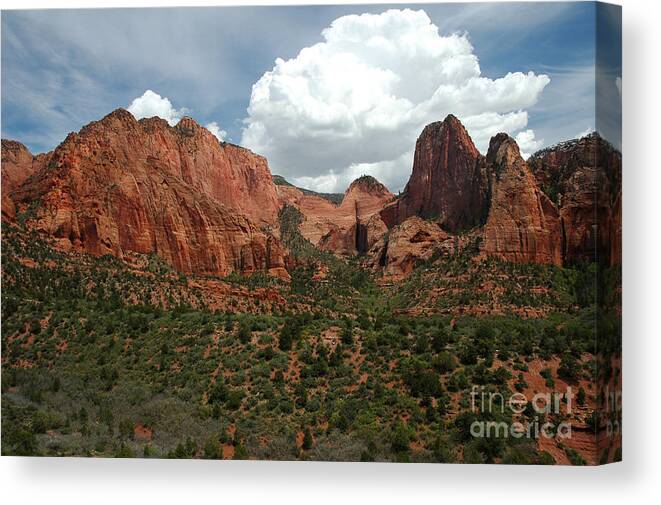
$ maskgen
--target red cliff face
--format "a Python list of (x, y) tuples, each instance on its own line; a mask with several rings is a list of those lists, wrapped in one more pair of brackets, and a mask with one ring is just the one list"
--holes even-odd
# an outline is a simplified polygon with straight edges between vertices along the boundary
[(486, 158), (478, 152), (459, 120), (452, 116), (426, 127), (417, 142), (412, 176), (399, 199), (372, 177), (364, 176), (351, 183), (340, 204), (291, 186), (274, 184), (265, 159), (241, 147), (219, 142), (211, 133), (187, 117), (173, 128), (160, 118), (136, 120), (129, 112), (120, 109), (72, 134), (52, 153), (33, 156), (21, 143), (2, 140), (2, 219), (15, 219), (17, 211), (32, 205), (30, 225), (52, 235), (62, 247), (98, 254), (156, 253), (180, 271), (224, 275), (235, 271), (246, 273), (264, 269), (287, 278), (285, 252), (268, 230), (278, 228), (278, 211), (285, 203), (297, 207), (303, 215), (300, 233), (318, 248), (344, 256), (366, 254), (366, 263), (392, 277), (406, 275), (415, 263), (441, 248), (449, 250), (461, 233), (472, 228), (471, 236), (482, 237), (481, 254), (519, 263), (570, 264), (585, 260), (612, 264), (621, 262), (621, 155), (596, 135), (564, 143), (536, 154), (526, 164), (514, 140), (502, 133), (492, 138)]
[(420, 262), (429, 259), (437, 250), (449, 255), (458, 251), (459, 247), (457, 238), (441, 229), (437, 223), (430, 222), (414, 216), (394, 227), (371, 247), (365, 259), (365, 265), (380, 272), (390, 280), (398, 280), (408, 275)]
[(385, 223), (390, 227), (402, 222), (407, 218), (415, 215), (436, 220), (444, 230), (454, 233), (472, 228), (483, 224), (488, 196), (488, 182), (484, 158), (477, 150), (466, 130), (456, 117), (450, 115), (442, 122), (432, 123), (425, 127), (416, 144), (412, 175), (401, 197), (383, 210), (382, 217)]
[(15, 206), (10, 196), (11, 192), (17, 189), (26, 179), (46, 165), (50, 157), (50, 153), (33, 156), (25, 146), (18, 142), (10, 140), (2, 139), (2, 162), (1, 166), (2, 174), (2, 217), (8, 219), (13, 219), (15, 216)]
[(366, 252), (387, 229), (385, 225), (380, 219), (379, 212), (385, 204), (393, 199), (394, 195), (382, 184), (372, 177), (363, 176), (353, 182), (346, 191), (341, 203), (336, 205), (319, 196), (303, 193), (300, 189), (290, 186), (277, 186), (282, 205), (286, 203), (297, 207), (305, 217), (300, 226), (300, 233), (313, 244), (324, 250), (343, 256), (348, 256)]
[(271, 223), (277, 215), (278, 203), (265, 160), (241, 148), (221, 144), (207, 131), (186, 119), (172, 129), (165, 121), (155, 118), (137, 121), (125, 110), (117, 110), (102, 120), (86, 126), (77, 134), (71, 134), (52, 154), (49, 163), (12, 194), (15, 203), (21, 206), (39, 200), (38, 213), (31, 225), (55, 237), (61, 246), (100, 255), (108, 253), (121, 257), (127, 252), (155, 253), (180, 271), (224, 275), (234, 271), (248, 273), (262, 268), (275, 275), (286, 277), (284, 253), (278, 241), (258, 228), (256, 223)]
[(516, 142), (505, 134), (499, 134), (491, 139), (487, 159), (490, 171), (491, 196), (487, 220), (483, 230), (482, 252), (487, 255), (518, 263), (550, 263), (562, 266), (562, 236), (558, 212), (552, 201), (538, 187), (536, 181), (526, 163), (521, 156)]
[(457, 233), (472, 228), (482, 237), (481, 253), (513, 262), (570, 265), (582, 261), (600, 261), (607, 265), (621, 263), (621, 155), (597, 135), (563, 143), (535, 154), (527, 164), (521, 157), (516, 142), (505, 134), (499, 134), (493, 138), (486, 158), (479, 154), (461, 123), (452, 115), (443, 122), (428, 124), (417, 141), (412, 175), (401, 197), (385, 206), (379, 215), (390, 229), (413, 215), (433, 220), (446, 232)]
[(119, 170), (130, 170), (134, 166), (142, 165), (155, 166), (189, 184), (193, 189), (214, 199), (228, 208), (237, 211), (250, 218), (257, 224), (273, 224), (277, 218), (278, 200), (266, 159), (246, 149), (226, 143), (221, 143), (207, 130), (189, 118), (184, 118), (174, 127), (170, 127), (166, 121), (155, 117), (138, 121), (126, 110), (118, 109), (101, 120), (90, 123), (79, 132), (68, 138), (65, 163), (72, 167), (80, 168), (85, 165), (101, 165)]
[(605, 264), (621, 263), (621, 155), (596, 133), (577, 140), (568, 141), (535, 154), (528, 162), (540, 186), (557, 204), (561, 221), (563, 242), (563, 255), (565, 262), (569, 264), (581, 261), (599, 261)]

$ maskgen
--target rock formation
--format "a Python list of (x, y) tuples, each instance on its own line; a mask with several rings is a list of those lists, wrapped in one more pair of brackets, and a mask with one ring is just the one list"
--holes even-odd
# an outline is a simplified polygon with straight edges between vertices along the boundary
[(562, 228), (564, 263), (571, 264), (581, 261), (600, 261), (606, 264), (621, 263), (621, 155), (597, 134), (594, 133), (583, 138), (562, 143), (534, 154), (528, 162), (541, 188), (554, 200), (558, 207)]
[(487, 220), (483, 232), (482, 252), (487, 255), (518, 263), (548, 263), (563, 265), (560, 221), (557, 209), (547, 195), (540, 190), (529, 168), (521, 156), (516, 142), (506, 134), (501, 133), (491, 139), (487, 159), (490, 171), (491, 196)]
[(481, 156), (458, 119), (451, 115), (442, 122), (433, 123), (425, 127), (416, 144), (412, 174), (402, 195), (384, 207), (380, 215), (387, 227), (392, 228), (412, 215), (434, 220), (448, 233), (462, 233), (470, 229), (482, 238), (481, 250), (483, 255), (498, 257), (510, 262), (570, 265), (582, 261), (603, 261), (606, 265), (621, 262), (621, 155), (597, 135), (563, 143), (535, 154), (527, 163), (521, 158), (516, 142), (505, 134), (499, 134), (492, 138), (487, 156)]
[(417, 264), (432, 257), (433, 253), (451, 254), (458, 251), (459, 239), (441, 229), (437, 223), (426, 221), (418, 217), (414, 216), (395, 226), (380, 238), (370, 249), (365, 260), (365, 266), (379, 271), (390, 280), (398, 280), (409, 274)]
[(173, 128), (166, 121), (156, 117), (137, 120), (125, 109), (117, 109), (99, 121), (92, 122), (67, 138), (67, 155), (63, 163), (73, 167), (82, 168), (86, 165), (102, 165), (110, 169), (130, 171), (133, 166), (146, 165), (159, 168), (185, 182), (198, 192), (211, 197), (231, 210), (235, 210), (250, 218), (258, 225), (275, 223), (279, 204), (276, 190), (265, 158), (259, 156), (244, 148), (221, 142), (207, 130), (186, 116)]
[(362, 176), (354, 181), (347, 190), (340, 204), (336, 205), (326, 199), (292, 186), (284, 185), (277, 186), (281, 203), (293, 205), (299, 209), (304, 217), (299, 229), (303, 236), (321, 249), (344, 256), (349, 256), (367, 251), (371, 246), (387, 229), (385, 225), (380, 219), (379, 212), (385, 204), (393, 199), (394, 195), (382, 184), (371, 176)]
[(50, 153), (33, 156), (25, 146), (18, 142), (10, 140), (2, 139), (2, 162), (1, 166), (2, 174), (2, 217), (8, 219), (13, 219), (15, 216), (15, 206), (9, 194), (18, 188), (31, 175), (45, 166), (50, 158)]
[(397, 198), (372, 176), (362, 176), (351, 184), (339, 202), (339, 195), (322, 195), (295, 187), (276, 177), (276, 186), (265, 159), (241, 147), (221, 142), (190, 118), (183, 118), (174, 128), (160, 118), (137, 120), (122, 108), (70, 135), (51, 153), (34, 156), (19, 142), (2, 140), (2, 220), (14, 220), (20, 210), (31, 226), (51, 235), (62, 248), (121, 257), (130, 252), (155, 253), (180, 271), (221, 275), (265, 270), (284, 278), (293, 262), (271, 231), (277, 232), (279, 210), (289, 204), (301, 212), (300, 234), (318, 248), (343, 256), (366, 255), (364, 263), (394, 279), (408, 274), (416, 264), (437, 252), (456, 253), (467, 236), (480, 240), (481, 254), (519, 263), (544, 263), (563, 265), (596, 260), (611, 264), (621, 262), (621, 155), (596, 134), (540, 151), (524, 162), (515, 141), (504, 133), (492, 137), (486, 158), (478, 152), (464, 127), (454, 115), (425, 127), (416, 144), (412, 173), (403, 194)]
[(11, 193), (13, 202), (20, 206), (39, 203), (32, 226), (54, 237), (61, 247), (101, 255), (107, 253), (122, 257), (125, 252), (154, 253), (180, 271), (224, 275), (234, 271), (249, 273), (261, 269), (286, 278), (285, 253), (276, 238), (260, 230), (253, 222), (272, 223), (277, 216), (278, 202), (265, 160), (241, 148), (221, 144), (207, 131), (186, 118), (173, 128), (157, 118), (136, 121), (130, 113), (120, 109), (72, 134), (53, 152), (47, 165)]
[(444, 230), (454, 233), (472, 228), (483, 224), (488, 203), (488, 180), (484, 157), (478, 151), (464, 127), (454, 115), (448, 115), (443, 122), (432, 123), (426, 126), (417, 141), (415, 150), (412, 174), (404, 191), (399, 199), (386, 207), (381, 214), (385, 223), (391, 227), (414, 215), (435, 219)]

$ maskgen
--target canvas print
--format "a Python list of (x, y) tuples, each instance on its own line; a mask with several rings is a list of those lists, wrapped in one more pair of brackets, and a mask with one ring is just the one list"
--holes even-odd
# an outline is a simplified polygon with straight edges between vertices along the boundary
[(443, 463), (598, 465), (622, 459), (621, 358), (622, 159), (621, 148), (621, 7), (597, 2), (511, 3), (488, 3), (2, 11), (2, 455)]

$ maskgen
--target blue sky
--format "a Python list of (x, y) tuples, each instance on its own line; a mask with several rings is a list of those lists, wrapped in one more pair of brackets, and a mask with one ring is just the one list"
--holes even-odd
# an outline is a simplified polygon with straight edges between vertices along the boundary
[[(595, 6), (591, 3), (494, 3), (489, 4), (361, 5), (335, 6), (14, 11), (2, 11), (2, 137), (20, 140), (36, 153), (53, 149), (69, 133), (119, 107), (126, 107), (149, 88), (202, 124), (217, 123), (231, 142), (244, 143), (269, 158), (273, 172), (280, 172), (302, 184), (324, 190), (340, 190), (361, 170), (381, 177), (394, 190), (401, 189), (410, 172), (409, 150), (391, 148), (383, 124), (371, 132), (370, 127), (386, 111), (395, 110), (403, 117), (387, 131), (395, 138), (401, 126), (403, 142), (410, 144), (421, 127), (400, 104), (374, 104), (379, 116), (344, 117), (331, 113), (336, 122), (320, 128), (315, 118), (305, 133), (295, 129), (280, 131), (284, 116), (299, 125), (333, 105), (335, 83), (323, 82), (313, 59), (297, 58), (301, 49), (321, 44), (317, 58), (333, 60), (341, 47), (351, 52), (350, 44), (325, 40), (321, 33), (336, 19), (349, 14), (380, 14), (389, 9), (422, 9), (429, 19), (414, 18), (424, 29), (428, 20), (436, 26), (445, 48), (451, 34), (458, 33), (472, 44), (471, 58), (479, 62), (479, 78), (487, 80), (486, 94), (508, 73), (522, 72), (521, 82), (511, 82), (512, 89), (530, 85), (530, 94), (509, 104), (466, 105), (470, 132), (479, 139), (482, 127), (486, 135), (499, 124), (531, 148), (555, 143), (595, 128), (594, 62), (595, 58)], [(302, 76), (308, 93), (326, 93), (311, 113), (281, 84)], [(391, 74), (381, 85), (386, 99), (418, 70), (410, 66), (404, 75)], [(371, 28), (376, 17), (333, 30), (328, 37), (365, 35), (365, 27)], [(443, 106), (429, 104), (418, 120), (444, 119), (433, 115), (452, 112), (452, 101), (443, 100)], [(403, 14), (384, 26), (386, 40), (391, 26), (395, 35), (414, 29)], [(278, 66), (277, 72), (284, 80), (279, 83), (262, 76), (275, 68), (277, 58), (296, 61)], [(431, 97), (416, 97), (410, 86), (401, 93), (412, 108)], [(361, 55), (360, 68), (370, 72), (381, 65), (370, 55)], [(339, 139), (355, 138), (341, 152), (333, 150)], [(340, 75), (339, 87), (353, 86), (350, 75)], [(483, 126), (487, 113), (498, 113), (500, 119)], [(378, 133), (384, 138), (383, 156), (379, 156)], [(518, 111), (525, 111), (525, 123), (513, 117)], [(258, 81), (267, 98), (252, 89)], [(411, 60), (410, 64), (425, 66), (426, 60)], [(341, 128), (350, 123), (358, 134)], [(429, 43), (435, 48), (438, 41), (432, 36)], [(430, 76), (433, 86), (443, 83)]]

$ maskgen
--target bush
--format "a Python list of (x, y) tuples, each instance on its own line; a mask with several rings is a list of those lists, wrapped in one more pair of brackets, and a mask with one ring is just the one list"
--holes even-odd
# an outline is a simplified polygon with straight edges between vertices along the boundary
[(458, 355), (460, 360), (462, 364), (467, 365), (473, 365), (477, 363), (478, 354), (478, 350), (475, 344), (471, 343), (465, 343), (459, 350)]
[(405, 452), (409, 450), (410, 446), (411, 437), (409, 429), (403, 421), (398, 421), (392, 431), (391, 438), (391, 448), (393, 452), (398, 453)]
[(562, 356), (560, 365), (558, 369), (558, 376), (566, 381), (570, 383), (576, 382), (579, 377), (580, 366), (578, 362), (574, 356), (568, 353), (566, 353)]
[(116, 459), (117, 458), (134, 458), (135, 456), (134, 451), (129, 446), (124, 443), (122, 443), (119, 447), (115, 454)]
[(252, 336), (251, 327), (252, 329), (251, 323), (247, 318), (243, 318), (240, 322), (238, 327), (237, 334), (238, 339), (241, 343), (246, 344), (250, 342)]
[(432, 348), (435, 352), (439, 353), (444, 350), (448, 342), (448, 335), (446, 330), (444, 326), (440, 326), (436, 328), (432, 335)]
[(203, 453), (203, 458), (208, 459), (222, 459), (222, 451), (219, 442), (215, 438), (211, 438), (207, 440), (204, 446)]
[(353, 324), (351, 320), (347, 319), (344, 323), (342, 329), (341, 336), (341, 340), (344, 345), (351, 346), (353, 343)]
[(438, 354), (432, 359), (432, 367), (438, 372), (442, 375), (453, 371), (456, 367), (456, 360), (454, 356), (450, 353), (446, 351), (443, 351)]
[(417, 397), (426, 396), (430, 396), (437, 397), (442, 393), (438, 374), (431, 369), (427, 369), (423, 363), (415, 359), (413, 362), (407, 364), (403, 377), (405, 383), (409, 388), (412, 395)]
[(301, 331), (301, 324), (298, 318), (294, 316), (287, 316), (285, 322), (280, 332), (279, 339), (279, 348), (284, 352), (291, 350), (293, 342), (300, 338)]

